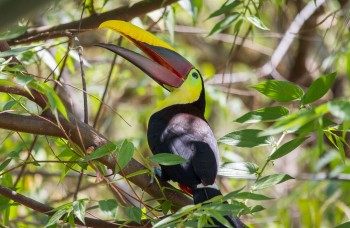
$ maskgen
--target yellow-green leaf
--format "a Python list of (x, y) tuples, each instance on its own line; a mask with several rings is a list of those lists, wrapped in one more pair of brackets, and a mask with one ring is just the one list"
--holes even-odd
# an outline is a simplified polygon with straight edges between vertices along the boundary
[(167, 166), (180, 164), (186, 162), (187, 162), (187, 160), (180, 156), (174, 154), (166, 153), (161, 153), (154, 155), (148, 158), (152, 161), (161, 165)]
[(336, 72), (333, 72), (333, 73), (321, 76), (313, 82), (307, 91), (303, 96), (301, 100), (301, 104), (304, 105), (311, 103), (319, 99), (325, 95), (329, 90), (333, 84), (336, 76)]
[(251, 88), (253, 88), (273, 100), (281, 102), (289, 102), (294, 100), (299, 99), (303, 96), (304, 93), (302, 89), (298, 86), (290, 82), (284, 81), (272, 80), (268, 80), (260, 83), (256, 85), (251, 86)]

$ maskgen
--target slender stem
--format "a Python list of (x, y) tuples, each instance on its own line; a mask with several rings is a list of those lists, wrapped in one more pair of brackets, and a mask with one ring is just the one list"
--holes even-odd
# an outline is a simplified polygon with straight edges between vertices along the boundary
[[(57, 82), (59, 82), (62, 77), (64, 71), (68, 58), (70, 50), (70, 42), (68, 42), (67, 49), (67, 50), (64, 56), (63, 60), (62, 67), (59, 74), (57, 78)], [(59, 83), (55, 83), (54, 86), (54, 87), (55, 92), (57, 88), (59, 84)]]
[[(83, 49), (77, 37), (73, 38), (76, 40), (79, 45), (78, 46), (78, 51), (80, 64), (82, 81), (83, 92), (84, 108), (84, 123), (88, 124), (88, 112), (87, 93), (87, 89), (85, 76), (85, 72), (84, 70), (82, 57), (83, 53)], [(78, 193), (80, 189), (84, 172), (84, 169), (82, 168), (79, 176), (77, 185), (73, 197), (74, 200), (77, 200), (78, 197)], [(82, 19), (84, 13), (86, 0), (84, 0), (81, 14), (78, 29), (78, 33), (80, 32)]]
[[(261, 178), (264, 171), (268, 164), (271, 160), (270, 161), (270, 156), (269, 156), (265, 162), (262, 168), (258, 171), (257, 176), (257, 180), (256, 178), (255, 183), (261, 179), (259, 178)], [(273, 154), (278, 148), (282, 141), (286, 135), (286, 131), (284, 131), (281, 136), (277, 142), (278, 143), (273, 144), (273, 148), (270, 154), (270, 155)]]
[[(258, 171), (257, 172), (257, 177), (254, 182), (255, 183), (256, 183), (261, 179), (262, 175), (266, 168), (269, 163), (270, 162), (271, 162), (270, 158), (271, 154), (273, 154), (278, 148), (282, 141), (286, 135), (286, 131), (284, 131), (278, 141), (272, 145), (273, 148), (269, 156), (266, 160), (262, 168)], [(250, 192), (255, 192), (254, 185), (252, 185)], [(248, 203), (248, 199), (246, 199), (245, 202), (246, 205)]]
[[(104, 105), (104, 101), (107, 94), (108, 89), (110, 82), (113, 70), (117, 59), (117, 55), (114, 55), (110, 68), (107, 79), (105, 87), (103, 94), (101, 98), (100, 104), (95, 118), (94, 120), (93, 127), (96, 128), (97, 123), (100, 117), (103, 105)], [(120, 45), (122, 40), (122, 38), (119, 38), (118, 43), (118, 45)]]
[[(38, 137), (38, 135), (35, 135), (30, 147), (28, 150), (28, 153), (25, 161), (28, 162), (31, 155), (34, 147), (36, 144)], [(26, 168), (26, 164), (24, 163), (17, 177), (15, 182), (14, 183), (14, 187), (16, 187), (20, 180)]]

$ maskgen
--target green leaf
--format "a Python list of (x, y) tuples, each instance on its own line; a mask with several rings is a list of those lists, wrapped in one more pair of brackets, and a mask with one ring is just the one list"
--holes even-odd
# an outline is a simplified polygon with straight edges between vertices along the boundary
[(200, 10), (201, 10), (203, 4), (203, 0), (190, 0), (191, 4), (191, 8), (193, 24), (196, 24)]
[(134, 152), (134, 147), (133, 143), (128, 141), (129, 140), (124, 140), (118, 154), (117, 162), (118, 164), (115, 169), (115, 173), (117, 173), (127, 165), (131, 160), (133, 156)]
[(235, 198), (242, 199), (259, 200), (269, 200), (274, 199), (263, 195), (250, 192), (240, 192), (235, 195)]
[(39, 82), (34, 80), (30, 82), (30, 86), (37, 91), (44, 94), (48, 100), (49, 105), (56, 118), (58, 118), (58, 114), (57, 111), (61, 112), (62, 115), (67, 119), (68, 119), (68, 117), (66, 109), (63, 103), (57, 94), (48, 84), (41, 82)]
[(23, 145), (21, 145), (13, 151), (10, 152), (7, 156), (7, 157), (15, 159), (18, 159), (20, 155), (20, 154), (23, 150)]
[(258, 190), (276, 185), (280, 183), (282, 183), (286, 181), (294, 178), (290, 176), (287, 174), (274, 174), (267, 176), (263, 177), (256, 182), (253, 187), (254, 190)]
[(185, 206), (181, 208), (174, 214), (173, 215), (177, 214), (178, 215), (181, 217), (186, 214), (191, 213), (189, 212), (193, 211), (198, 208), (198, 205), (189, 205)]
[(18, 203), (9, 203), (10, 200), (6, 198), (6, 202), (3, 201), (4, 198), (5, 200), (5, 196), (3, 199), (2, 196), (1, 195), (0, 200), (0, 212), (7, 209), (11, 207), (18, 206), (22, 205)]
[(177, 220), (194, 210), (199, 206), (195, 205), (188, 205), (181, 208), (175, 213), (167, 217), (166, 217), (152, 226), (155, 228), (160, 227), (168, 227), (170, 223), (171, 223)]
[(269, 121), (275, 120), (283, 116), (285, 116), (289, 114), (289, 110), (284, 107), (280, 106), (276, 106), (274, 107), (270, 107), (264, 108), (249, 112), (242, 116), (236, 119), (235, 122), (242, 123), (253, 123)]
[(225, 144), (234, 146), (239, 147), (246, 147), (250, 148), (258, 146), (269, 145), (274, 141), (273, 137), (269, 136), (259, 136), (259, 133), (263, 132), (262, 131), (262, 130), (254, 129), (242, 129), (244, 130), (240, 130), (232, 132), (224, 136), (217, 141)]
[(125, 210), (126, 215), (133, 221), (134, 221), (140, 224), (141, 223), (142, 211), (140, 208), (136, 207), (126, 207)]
[(150, 170), (146, 169), (143, 169), (139, 170), (135, 172), (134, 172), (120, 178), (122, 179), (126, 178), (127, 179), (140, 175), (145, 174), (150, 174), (151, 172)]
[(63, 151), (57, 156), (60, 158), (65, 158), (70, 157), (68, 158), (75, 157), (73, 158), (78, 158), (81, 156), (78, 156), (74, 150), (71, 149), (73, 148), (65, 147)]
[(304, 136), (314, 131), (319, 131), (319, 127), (320, 127), (318, 123), (320, 118), (322, 119), (322, 131), (328, 129), (329, 126), (333, 126), (336, 125), (336, 124), (325, 116), (322, 116), (322, 117), (311, 120), (310, 122), (304, 125), (295, 131), (294, 131), (296, 134)]
[(2, 169), (3, 171), (12, 160), (12, 158), (8, 158), (10, 159), (7, 159), (3, 162), (0, 164), (0, 174), (2, 171)]
[(296, 138), (284, 144), (278, 148), (275, 152), (270, 155), (269, 159), (271, 160), (275, 160), (282, 157), (286, 155), (292, 151), (305, 141), (308, 138), (306, 137), (302, 137), (300, 138)]
[(4, 111), (9, 110), (18, 102), (13, 100), (8, 102), (4, 105), (3, 110)]
[(338, 150), (339, 151), (343, 162), (345, 162), (345, 154), (346, 154), (345, 152), (344, 145), (342, 141), (343, 141), (342, 138), (338, 137), (340, 136), (334, 135), (336, 142), (336, 146)]
[(302, 89), (298, 86), (290, 82), (284, 81), (272, 80), (268, 80), (252, 86), (250, 87), (253, 88), (273, 100), (281, 102), (289, 102), (294, 100), (299, 99), (303, 96), (304, 93)]
[(15, 83), (12, 82), (7, 79), (0, 79), (0, 86), (15, 86)]
[(220, 32), (225, 29), (229, 26), (235, 21), (239, 18), (240, 14), (240, 13), (235, 12), (227, 16), (222, 20), (215, 25), (211, 31), (210, 30), (209, 36), (216, 33)]
[(350, 221), (348, 222), (346, 222), (342, 224), (336, 226), (335, 228), (346, 228), (350, 227)]
[(251, 214), (261, 211), (265, 209), (264, 207), (260, 205), (258, 205), (254, 206), (253, 208), (251, 208), (250, 212)]
[(100, 208), (102, 212), (111, 217), (114, 219), (116, 218), (118, 208), (118, 204), (116, 200), (114, 199), (110, 199), (106, 200), (102, 200), (98, 202)]
[(173, 202), (166, 200), (161, 204), (162, 211), (165, 216), (168, 212), (169, 212), (172, 205), (172, 203)]
[(98, 148), (89, 155), (85, 156), (83, 161), (88, 161), (97, 159), (102, 157), (108, 154), (112, 153), (117, 150), (115, 149), (117, 148), (115, 144), (111, 143), (106, 144)]
[(350, 121), (350, 101), (348, 100), (335, 100), (328, 102), (328, 109), (331, 114), (343, 121)]
[(16, 84), (23, 86), (25, 86), (32, 82), (33, 80), (34, 82), (34, 76), (27, 75), (17, 74), (16, 73), (15, 78)]
[(36, 47), (40, 46), (42, 45), (32, 45), (30, 46), (24, 46), (16, 48), (13, 48), (10, 50), (5, 51), (0, 53), (0, 58), (3, 58), (11, 56), (15, 56), (28, 51)]
[(235, 199), (235, 196), (245, 188), (243, 186), (242, 188), (231, 192), (226, 195), (221, 199), (224, 201), (226, 201), (230, 199)]
[(246, 179), (255, 178), (255, 175), (258, 170), (258, 166), (256, 164), (248, 162), (233, 162), (231, 163), (225, 163), (219, 167), (218, 174), (220, 176), (222, 176), (230, 178), (239, 178)]
[(323, 153), (324, 136), (323, 135), (323, 119), (321, 118), (316, 119), (317, 122), (316, 123), (317, 131), (316, 129), (317, 137), (317, 144), (318, 152), (319, 154)]
[(234, 33), (237, 34), (238, 34), (243, 23), (243, 20), (240, 19), (235, 25), (234, 28)]
[[(11, 174), (7, 173), (3, 174), (2, 173), (0, 180), (0, 184), (4, 186), (4, 187), (13, 188), (13, 176)], [(1, 195), (0, 198), (1, 200)]]
[(202, 214), (198, 220), (198, 222), (197, 227), (200, 228), (204, 227), (207, 223), (207, 221), (208, 219), (206, 214)]
[(11, 26), (10, 30), (9, 30), (5, 32), (0, 33), (0, 40), (7, 40), (15, 38), (25, 33), (29, 27), (27, 26)]
[(55, 224), (60, 220), (63, 215), (67, 213), (67, 208), (62, 208), (64, 209), (61, 209), (55, 212), (55, 213), (49, 220), (45, 227), (48, 227)]
[(76, 227), (76, 225), (74, 220), (74, 216), (71, 212), (68, 217), (68, 224), (70, 224), (70, 227)]
[(327, 103), (319, 106), (315, 108), (309, 109), (303, 109), (299, 111), (277, 121), (273, 126), (261, 133), (261, 135), (272, 135), (280, 133), (286, 131), (294, 132), (309, 124), (309, 123), (314, 121), (318, 118), (322, 117), (328, 112), (328, 108)]
[(148, 158), (152, 161), (161, 165), (167, 166), (176, 165), (187, 162), (187, 160), (180, 156), (174, 154), (166, 153), (161, 153), (154, 155)]
[(48, 100), (50, 106), (53, 111), (56, 112), (57, 109), (66, 119), (68, 119), (68, 115), (67, 114), (66, 109), (63, 103), (55, 91), (50, 86), (46, 84), (42, 84), (43, 87), (45, 91), (45, 94)]
[[(218, 212), (223, 215), (231, 215), (232, 213), (236, 214), (241, 210), (246, 208), (246, 206), (242, 203), (240, 203), (236, 201), (232, 201), (232, 203), (226, 203), (218, 202), (210, 203), (202, 205), (202, 209), (209, 209), (214, 210)], [(207, 202), (209, 201), (204, 201)]]
[(228, 1), (226, 1), (219, 9), (215, 11), (211, 14), (210, 15), (208, 18), (209, 19), (213, 17), (219, 16), (219, 15), (228, 13), (229, 12), (239, 5), (242, 4), (242, 1), (234, 1), (228, 4), (227, 5)]
[(336, 72), (333, 72), (333, 73), (321, 76), (313, 82), (307, 91), (304, 95), (301, 100), (301, 104), (304, 105), (311, 103), (319, 99), (325, 95), (331, 87), (333, 84), (336, 76)]
[(83, 201), (74, 201), (72, 205), (73, 207), (74, 214), (84, 225), (85, 223), (85, 206)]
[(220, 213), (215, 210), (208, 210), (208, 214), (209, 216), (214, 218), (218, 221), (223, 225), (225, 226), (223, 227), (231, 227), (231, 225), (225, 217), (220, 214), (222, 213)]
[(255, 26), (263, 30), (269, 30), (259, 18), (255, 16), (248, 16), (246, 17), (249, 22), (250, 22)]

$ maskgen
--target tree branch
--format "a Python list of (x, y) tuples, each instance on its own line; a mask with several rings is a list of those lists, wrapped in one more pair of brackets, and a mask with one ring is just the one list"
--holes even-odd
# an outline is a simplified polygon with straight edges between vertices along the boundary
[[(34, 210), (41, 213), (45, 214), (49, 216), (52, 216), (55, 212), (52, 207), (49, 206), (41, 203), (25, 196), (20, 194), (17, 192), (5, 187), (1, 185), (0, 186), (0, 195), (2, 195), (10, 199)], [(114, 228), (118, 226), (123, 225), (113, 222), (107, 222), (103, 220), (96, 219), (85, 217), (85, 224), (83, 224), (80, 220), (75, 217), (74, 220), (75, 223), (81, 225), (85, 225), (88, 227), (95, 227)], [(143, 227), (147, 225), (148, 221), (144, 224), (139, 225), (135, 223), (130, 223), (125, 227)]]
[(34, 134), (38, 134), (57, 137), (60, 137), (64, 138), (64, 133), (56, 125), (49, 121), (37, 116), (26, 116), (20, 115), (3, 112), (1, 113), (0, 114), (0, 128), (9, 130), (22, 132)]
[[(103, 13), (97, 15), (93, 15), (88, 17), (81, 20), (81, 26), (80, 32), (84, 32), (84, 31), (97, 28), (101, 23), (107, 20), (123, 20), (128, 21), (136, 17), (169, 5), (179, 0), (145, 0), (135, 4), (131, 6), (125, 6)], [(20, 44), (39, 41), (54, 38), (71, 36), (74, 34), (78, 33), (78, 28), (80, 20), (75, 21), (55, 26), (46, 26), (35, 28), (29, 29), (26, 33), (16, 38), (10, 40), (7, 42), (11, 45), (16, 44)]]

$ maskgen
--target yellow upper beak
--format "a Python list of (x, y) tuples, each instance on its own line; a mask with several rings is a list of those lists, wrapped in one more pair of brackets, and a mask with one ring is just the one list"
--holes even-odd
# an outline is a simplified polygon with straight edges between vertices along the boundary
[[(170, 50), (175, 51), (175, 49), (149, 32), (138, 27), (128, 22), (117, 20), (110, 20), (104, 22), (100, 24), (99, 28), (107, 28), (112, 30), (118, 33), (127, 39), (132, 42), (138, 47), (140, 42), (145, 43), (152, 46), (157, 46), (165, 48)], [(142, 51), (142, 46), (141, 48), (139, 47)]]

